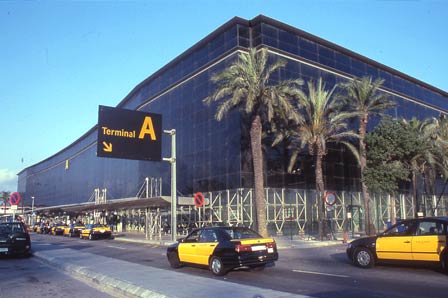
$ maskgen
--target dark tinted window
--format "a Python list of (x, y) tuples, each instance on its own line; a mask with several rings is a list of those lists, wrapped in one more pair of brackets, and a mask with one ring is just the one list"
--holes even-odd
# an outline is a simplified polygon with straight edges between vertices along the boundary
[(234, 228), (230, 228), (225, 230), (230, 236), (233, 239), (238, 239), (257, 238), (262, 238), (262, 236), (255, 232), (247, 228), (241, 227), (238, 227)]

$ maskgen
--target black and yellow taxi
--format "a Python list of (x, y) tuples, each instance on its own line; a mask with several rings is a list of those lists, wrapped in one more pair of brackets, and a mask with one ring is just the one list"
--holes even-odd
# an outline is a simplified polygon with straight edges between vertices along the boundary
[(40, 233), (41, 230), (40, 223), (35, 223), (32, 227), (33, 232), (38, 233)]
[(377, 262), (397, 261), (438, 262), (444, 270), (448, 270), (448, 256), (447, 241), (448, 235), (447, 231), (448, 221), (448, 217), (427, 217), (404, 220), (392, 226), (377, 236), (361, 238), (353, 241), (347, 246), (347, 257), (356, 265), (363, 268), (369, 268), (374, 266)]
[(84, 228), (84, 229), (81, 230), (80, 234), (80, 238), (82, 239), (87, 238), (91, 240), (98, 239), (110, 239), (112, 238), (112, 234), (111, 230), (108, 226), (101, 224), (86, 224)]
[(66, 224), (62, 222), (57, 222), (51, 229), (50, 234), (53, 235), (63, 235), (64, 230), (67, 226)]
[(273, 238), (264, 238), (253, 230), (245, 227), (205, 227), (194, 230), (186, 237), (171, 245), (167, 249), (167, 257), (171, 267), (178, 268), (184, 265), (191, 265), (207, 267), (211, 270), (214, 275), (224, 275), (229, 271), (236, 268), (262, 268), (278, 259), (278, 255), (276, 243)]
[(85, 227), (85, 225), (81, 223), (71, 223), (64, 229), (63, 236), (72, 237), (79, 237), (81, 232)]

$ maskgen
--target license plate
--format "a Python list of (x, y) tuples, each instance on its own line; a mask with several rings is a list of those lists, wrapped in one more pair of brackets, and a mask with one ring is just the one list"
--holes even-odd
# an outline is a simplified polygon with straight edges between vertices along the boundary
[(258, 245), (256, 246), (252, 246), (252, 251), (257, 251), (266, 250), (266, 246), (264, 245)]
[(106, 231), (104, 230), (100, 230), (101, 233), (104, 233)]
[(8, 248), (0, 248), (0, 252), (8, 252)]
[(267, 252), (268, 250), (268, 253), (274, 253), (274, 249), (272, 248), (268, 248)]

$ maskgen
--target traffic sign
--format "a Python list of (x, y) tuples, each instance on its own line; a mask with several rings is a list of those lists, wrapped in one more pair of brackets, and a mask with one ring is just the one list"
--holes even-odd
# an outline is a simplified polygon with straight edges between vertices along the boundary
[(120, 158), (129, 159), (158, 161), (162, 161), (161, 152), (162, 118), (160, 114), (149, 113), (124, 109), (103, 106), (99, 106), (97, 149), (97, 157), (103, 157)]
[(204, 198), (203, 194), (201, 192), (197, 192), (194, 197), (194, 203), (197, 208), (198, 206), (198, 208), (203, 206), (204, 204), (205, 199)]
[(13, 205), (18, 205), (20, 201), (20, 194), (17, 192), (13, 192), (10, 196), (10, 204)]
[(334, 192), (326, 192), (325, 197), (325, 201), (327, 205), (332, 206), (336, 203), (336, 196)]

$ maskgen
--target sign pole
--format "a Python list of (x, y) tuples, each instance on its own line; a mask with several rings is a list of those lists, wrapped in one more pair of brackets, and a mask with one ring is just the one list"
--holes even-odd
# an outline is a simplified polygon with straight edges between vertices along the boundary
[(176, 242), (177, 230), (177, 188), (176, 181), (177, 183), (176, 176), (176, 132), (175, 128), (170, 130), (164, 130), (163, 132), (167, 134), (171, 135), (171, 142), (172, 140), (171, 149), (171, 158), (163, 158), (163, 161), (168, 161), (171, 165), (171, 228), (172, 240)]

